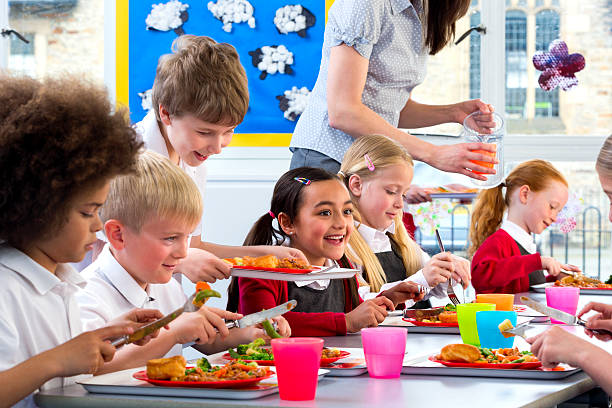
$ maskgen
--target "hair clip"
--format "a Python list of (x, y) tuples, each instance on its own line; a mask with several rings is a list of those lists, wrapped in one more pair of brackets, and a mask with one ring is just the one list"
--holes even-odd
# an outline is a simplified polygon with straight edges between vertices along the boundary
[(306, 178), (300, 177), (295, 177), (294, 180), (299, 182), (305, 185), (309, 185), (311, 182), (311, 180)]
[(276, 218), (274, 213), (270, 210), (269, 209), (268, 213), (272, 218)]
[(338, 175), (343, 177), (346, 178), (346, 174), (344, 172), (340, 171), (338, 171), (337, 174)]
[(365, 153), (364, 158), (366, 162), (367, 167), (369, 171), (374, 171), (375, 169), (375, 167), (373, 163), (368, 154), (366, 154)]

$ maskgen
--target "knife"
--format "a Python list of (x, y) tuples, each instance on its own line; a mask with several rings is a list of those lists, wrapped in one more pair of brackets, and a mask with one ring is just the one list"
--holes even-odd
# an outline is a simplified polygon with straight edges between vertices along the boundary
[(403, 312), (403, 318), (413, 318), (415, 319), (420, 318), (424, 318), (435, 317), (445, 311), (444, 307), (438, 307), (440, 308), (422, 309), (405, 309)]
[(291, 300), (278, 306), (258, 312), (250, 314), (238, 320), (234, 320), (226, 321), (226, 326), (228, 329), (235, 328), (242, 328), (255, 325), (264, 321), (270, 318), (278, 316), (283, 314), (293, 309), (297, 306), (297, 300)]

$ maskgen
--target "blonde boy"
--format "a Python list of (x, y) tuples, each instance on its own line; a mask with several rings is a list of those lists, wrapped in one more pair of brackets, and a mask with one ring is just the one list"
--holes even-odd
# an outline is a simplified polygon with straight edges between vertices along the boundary
[[(248, 109), (249, 99), (247, 77), (234, 47), (226, 43), (219, 43), (206, 36), (183, 35), (177, 38), (172, 45), (172, 53), (161, 56), (159, 60), (152, 92), (153, 109), (135, 128), (142, 136), (146, 147), (167, 157), (181, 168), (194, 180), (203, 199), (206, 181), (206, 170), (203, 163), (212, 155), (217, 154), (230, 143), (235, 127), (242, 122)], [(200, 222), (195, 229), (187, 257), (177, 269), (194, 282), (201, 280), (212, 282), (229, 277), (230, 266), (219, 258), (249, 255), (254, 256), (273, 254), (279, 257), (296, 257), (305, 258), (300, 250), (279, 246), (263, 246), (237, 247), (201, 242), (202, 228)]]
[[(164, 315), (183, 305), (186, 297), (179, 283), (171, 278), (181, 260), (186, 257), (190, 234), (201, 218), (202, 206), (199, 192), (195, 184), (184, 172), (161, 155), (148, 151), (141, 154), (138, 160), (135, 173), (112, 180), (107, 200), (101, 210), (101, 217), (108, 242), (97, 259), (81, 273), (87, 280), (87, 287), (77, 296), (82, 310), (83, 325), (88, 328), (96, 328), (135, 306), (159, 309)], [(158, 338), (143, 347), (126, 346), (117, 353), (117, 363), (128, 361), (130, 366), (142, 365), (151, 358), (182, 354), (182, 344), (198, 341), (196, 347), (202, 352), (213, 352), (241, 342), (248, 342), (261, 333), (258, 329), (227, 330), (223, 318), (236, 319), (239, 315), (203, 306), (199, 312), (185, 313), (170, 324), (170, 329), (161, 332)], [(207, 342), (213, 345), (203, 347)]]

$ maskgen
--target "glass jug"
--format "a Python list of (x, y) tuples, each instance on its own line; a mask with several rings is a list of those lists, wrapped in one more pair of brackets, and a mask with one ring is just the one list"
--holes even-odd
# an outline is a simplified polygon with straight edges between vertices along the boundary
[(504, 161), (503, 158), (503, 142), (505, 131), (505, 126), (503, 118), (497, 113), (492, 113), (495, 125), (490, 134), (484, 134), (479, 132), (478, 119), (478, 115), (486, 115), (479, 111), (471, 114), (465, 118), (461, 135), (463, 141), (468, 143), (479, 142), (493, 144), (497, 147), (495, 153), (479, 150), (475, 152), (491, 155), (497, 159), (500, 163), (494, 164), (478, 161), (472, 161), (473, 163), (492, 168), (497, 172), (494, 174), (486, 174), (474, 171), (477, 174), (484, 174), (488, 179), (485, 181), (470, 178), (470, 180), (475, 186), (486, 189), (495, 187), (503, 182)]

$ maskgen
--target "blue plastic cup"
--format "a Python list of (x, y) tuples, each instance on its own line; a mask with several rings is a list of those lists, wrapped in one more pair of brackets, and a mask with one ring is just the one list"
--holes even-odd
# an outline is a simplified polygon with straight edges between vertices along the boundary
[(507, 319), (511, 322), (514, 327), (517, 323), (517, 313), (513, 311), (478, 311), (476, 314), (476, 324), (481, 347), (494, 349), (501, 348), (513, 348), (515, 336), (507, 338), (503, 336), (498, 327), (500, 323)]

